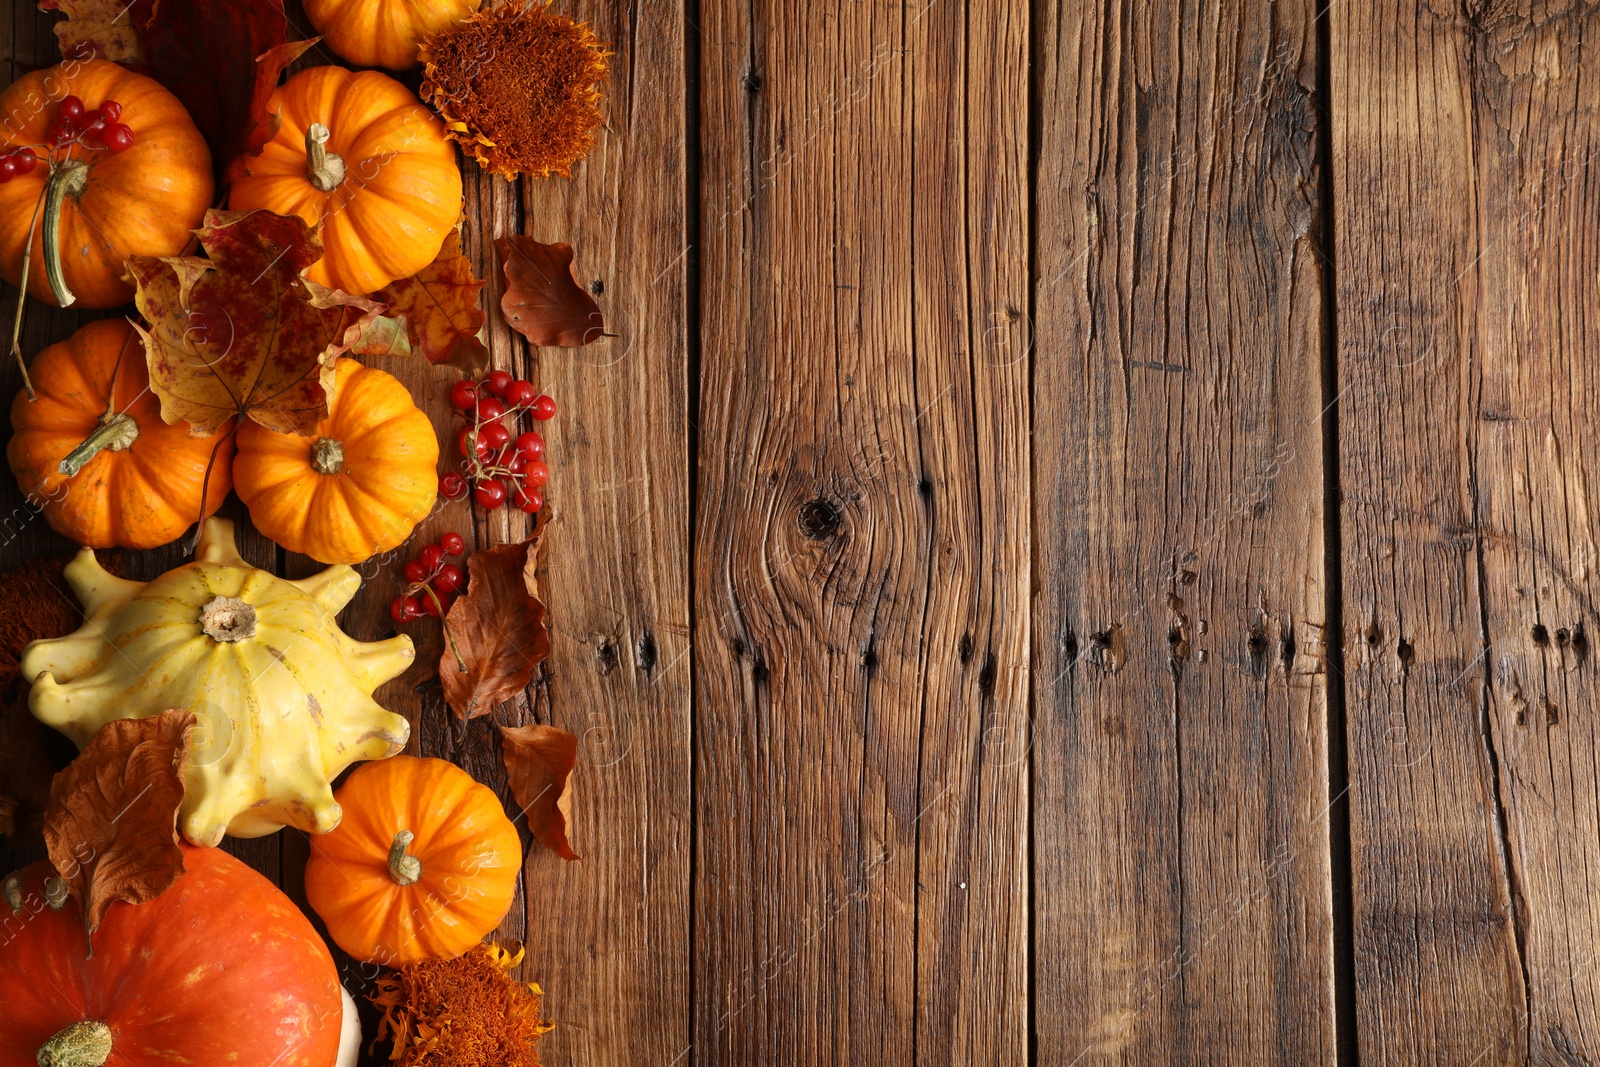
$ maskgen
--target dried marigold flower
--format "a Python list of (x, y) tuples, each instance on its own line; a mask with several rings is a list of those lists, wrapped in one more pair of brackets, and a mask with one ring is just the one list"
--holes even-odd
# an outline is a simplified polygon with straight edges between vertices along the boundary
[(482, 944), (453, 960), (428, 960), (410, 964), (378, 979), (371, 1001), (384, 1011), (374, 1047), (386, 1037), (393, 1036), (392, 1062), (401, 1067), (540, 1067), (535, 1041), (555, 1026), (540, 1020), (541, 988), (536, 984), (522, 985), (506, 973), (523, 959), (524, 951), (519, 945), (514, 953), (493, 944)]
[(598, 107), (609, 55), (587, 24), (548, 11), (549, 0), (523, 6), (519, 0), (510, 0), (492, 9), (481, 10), (451, 28), (422, 40), (419, 54), (424, 64), (422, 95), (440, 112), (449, 135), (483, 166), (504, 177), (560, 175), (571, 178), (571, 166), (589, 152), (596, 142), (595, 129), (604, 121)]

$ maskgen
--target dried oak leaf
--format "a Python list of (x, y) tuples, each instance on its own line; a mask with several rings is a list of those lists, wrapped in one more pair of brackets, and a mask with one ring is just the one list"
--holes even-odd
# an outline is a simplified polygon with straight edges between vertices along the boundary
[(500, 545), (474, 552), (468, 559), (469, 581), (466, 594), (454, 602), (444, 620), (449, 639), (440, 660), (440, 678), (447, 703), (464, 721), (490, 712), (496, 704), (513, 698), (528, 685), (535, 668), (549, 652), (549, 637), (544, 625), (545, 608), (533, 593), (537, 537), (522, 542)]
[(434, 365), (449, 364), (475, 376), (487, 367), (490, 353), (479, 335), (486, 317), (478, 307), (479, 293), (485, 283), (473, 275), (470, 263), (462, 253), (459, 231), (451, 231), (434, 262), (412, 277), (398, 280), (374, 294), (372, 298), (388, 305), (387, 315), (405, 321), (411, 350), (420, 353)]
[(42, 826), (42, 817), (49, 803), (54, 767), (45, 746), (45, 726), (33, 716), (28, 706), (25, 687), (19, 687), (20, 691), (0, 709), (0, 833), (8, 837), (13, 844), (36, 840)]
[(234, 415), (246, 416), (272, 431), (310, 436), (328, 412), (328, 391), (338, 357), (359, 341), (382, 310), (382, 304), (321, 286), (300, 275), (323, 255), (320, 239), (301, 219), (261, 210), (243, 213), (212, 210), (197, 233), (209, 257), (131, 257), (127, 269), (136, 286), (136, 304), (151, 328), (136, 327), (145, 341), (151, 387), (160, 400), (163, 419), (169, 423), (187, 421), (195, 435), (208, 436)]
[(576, 280), (572, 271), (573, 249), (565, 243), (544, 244), (524, 235), (498, 238), (495, 243), (503, 264), (505, 287), (500, 306), (509, 325), (536, 346), (580, 347), (606, 335), (603, 314), (587, 291)]
[(49, 859), (82, 907), (88, 932), (93, 934), (113, 901), (147, 902), (173, 885), (184, 869), (176, 826), (195, 715), (177, 708), (149, 718), (113, 720), (102, 726), (71, 765), (54, 777), (44, 831)]
[(571, 848), (567, 836), (571, 805), (570, 776), (577, 762), (577, 739), (573, 734), (552, 726), (530, 725), (512, 728), (501, 727), (502, 757), (514, 797), (526, 816), (533, 836), (547, 848), (569, 861), (581, 858)]

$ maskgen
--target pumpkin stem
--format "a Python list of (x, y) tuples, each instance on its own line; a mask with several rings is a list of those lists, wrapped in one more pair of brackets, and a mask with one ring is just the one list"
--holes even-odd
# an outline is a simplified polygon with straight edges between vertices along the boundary
[(23, 909), (23, 902), (20, 890), (20, 882), (17, 876), (13, 875), (6, 878), (3, 884), (5, 902), (14, 914), (20, 914)]
[(70, 895), (70, 890), (66, 882), (58, 877), (48, 877), (44, 883), (44, 887), (47, 905), (53, 910), (59, 911), (64, 906)]
[(42, 1067), (101, 1067), (108, 1061), (113, 1047), (112, 1032), (105, 1023), (97, 1021), (81, 1021), (69, 1025), (57, 1033), (38, 1050), (35, 1061)]
[(422, 872), (422, 863), (417, 857), (407, 854), (407, 849), (414, 840), (414, 834), (411, 830), (403, 829), (396, 833), (389, 853), (388, 864), (389, 874), (396, 884), (403, 886), (413, 884), (419, 879)]
[(344, 468), (344, 452), (342, 442), (336, 439), (324, 437), (317, 440), (313, 447), (311, 466), (320, 474), (327, 475), (339, 474)]
[(123, 412), (108, 413), (102, 419), (100, 425), (58, 464), (58, 472), (67, 477), (75, 476), (81, 469), (103, 450), (118, 452), (125, 450), (139, 437), (140, 430), (137, 421), (131, 416)]
[(199, 619), (203, 632), (218, 642), (236, 642), (255, 636), (258, 617), (254, 607), (241, 599), (218, 595), (202, 607)]
[(327, 150), (326, 145), (331, 132), (325, 124), (311, 123), (306, 130), (305, 139), (307, 158), (307, 180), (321, 192), (331, 192), (345, 180), (346, 164), (341, 156)]
[(85, 191), (89, 170), (88, 165), (81, 161), (69, 159), (58, 165), (51, 174), (46, 187), (43, 223), (43, 247), (46, 275), (57, 303), (63, 308), (73, 304), (77, 298), (66, 285), (61, 261), (60, 238), (61, 209), (66, 196), (79, 197)]

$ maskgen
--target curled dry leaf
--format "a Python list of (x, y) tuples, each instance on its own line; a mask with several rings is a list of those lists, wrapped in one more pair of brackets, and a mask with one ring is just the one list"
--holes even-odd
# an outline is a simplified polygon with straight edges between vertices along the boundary
[(603, 315), (591, 296), (575, 279), (572, 269), (573, 249), (565, 243), (544, 244), (525, 236), (515, 235), (496, 239), (506, 281), (500, 307), (509, 325), (536, 346), (580, 347), (606, 335)]
[(536, 537), (520, 543), (500, 545), (475, 552), (468, 558), (469, 581), (466, 593), (454, 602), (445, 618), (449, 639), (440, 661), (440, 677), (447, 704), (465, 720), (489, 713), (496, 704), (513, 698), (528, 685), (535, 668), (549, 653), (549, 637), (544, 625), (544, 605), (533, 595)]
[(462, 254), (459, 230), (450, 233), (434, 262), (411, 278), (399, 280), (373, 294), (373, 298), (389, 305), (387, 314), (406, 323), (411, 351), (420, 352), (432, 365), (449, 364), (473, 376), (488, 367), (489, 351), (479, 336), (486, 315), (478, 307), (479, 293), (485, 282), (474, 277), (469, 260)]
[(62, 56), (67, 59), (96, 57), (118, 62), (142, 63), (145, 57), (132, 14), (141, 10), (147, 17), (149, 0), (140, 0), (131, 6), (124, 0), (41, 0), (40, 9), (59, 10), (67, 17), (53, 26)]
[(329, 410), (327, 393), (337, 359), (365, 334), (384, 306), (374, 301), (323, 287), (300, 275), (323, 255), (320, 239), (300, 218), (260, 210), (246, 213), (209, 211), (198, 236), (209, 257), (133, 257), (128, 260), (129, 273), (136, 285), (136, 304), (151, 328), (138, 328), (145, 342), (152, 389), (160, 400), (163, 419), (169, 423), (187, 421), (196, 435), (208, 436), (236, 413), (276, 432), (311, 436)]
[(160, 895), (180, 877), (184, 868), (176, 826), (195, 715), (183, 710), (170, 710), (150, 718), (113, 720), (100, 728), (70, 767), (56, 775), (51, 790), (51, 804), (43, 823), (49, 859), (82, 907), (88, 932), (92, 934), (114, 900), (142, 903)]
[(573, 734), (552, 726), (530, 725), (516, 728), (501, 728), (503, 760), (514, 797), (526, 816), (533, 836), (547, 848), (569, 861), (581, 858), (571, 848), (567, 836), (571, 805), (570, 776), (576, 764), (577, 740)]

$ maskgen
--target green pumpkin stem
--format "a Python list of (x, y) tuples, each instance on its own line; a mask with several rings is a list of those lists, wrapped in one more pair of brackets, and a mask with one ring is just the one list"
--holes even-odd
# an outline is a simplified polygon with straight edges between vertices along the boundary
[(97, 1021), (83, 1021), (68, 1025), (47, 1041), (37, 1052), (36, 1060), (40, 1067), (101, 1067), (109, 1060), (113, 1047), (113, 1037), (110, 1028), (105, 1023)]
[(58, 466), (58, 472), (67, 477), (74, 476), (97, 455), (104, 450), (119, 452), (128, 448), (139, 437), (140, 429), (135, 419), (125, 413), (108, 413), (102, 419), (101, 424), (80, 444), (65, 456)]
[(58, 305), (64, 309), (73, 304), (76, 298), (66, 284), (61, 260), (60, 233), (62, 206), (67, 196), (78, 197), (82, 195), (87, 183), (89, 167), (81, 161), (69, 159), (57, 165), (49, 177), (45, 193), (43, 247), (46, 275)]
[(388, 867), (391, 878), (399, 885), (404, 886), (413, 884), (419, 879), (422, 872), (422, 864), (418, 858), (407, 853), (408, 848), (414, 840), (413, 832), (405, 828), (396, 833), (391, 846), (388, 859)]

